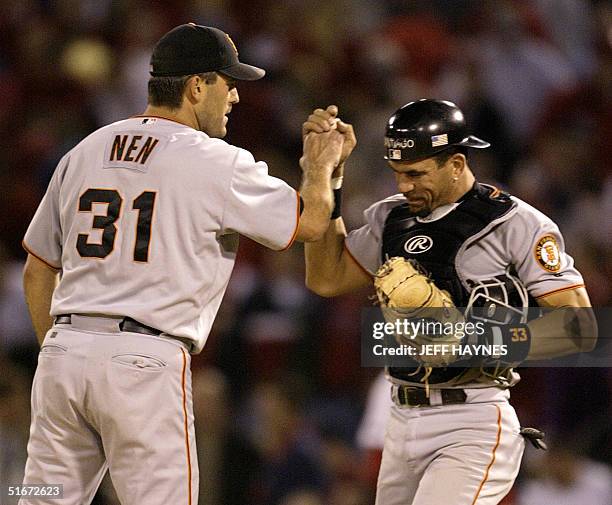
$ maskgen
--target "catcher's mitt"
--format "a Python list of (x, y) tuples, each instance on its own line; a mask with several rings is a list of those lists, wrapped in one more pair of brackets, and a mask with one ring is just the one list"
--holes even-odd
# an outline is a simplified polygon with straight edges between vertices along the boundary
[[(395, 332), (395, 337), (399, 344), (413, 346), (417, 351), (411, 356), (425, 367), (438, 367), (445, 366), (457, 360), (460, 356), (455, 347), (462, 342), (463, 334), (454, 330), (465, 321), (462, 312), (456, 309), (449, 293), (437, 287), (414, 260), (409, 260), (402, 257), (393, 257), (386, 261), (376, 273), (374, 283), (385, 320), (394, 324), (396, 329), (408, 329), (408, 332)], [(428, 344), (441, 344), (434, 347)]]

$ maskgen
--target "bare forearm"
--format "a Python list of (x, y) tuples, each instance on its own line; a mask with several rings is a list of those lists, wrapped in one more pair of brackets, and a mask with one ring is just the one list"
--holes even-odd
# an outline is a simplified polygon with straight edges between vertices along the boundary
[(333, 285), (336, 277), (340, 272), (340, 267), (346, 230), (342, 218), (331, 220), (326, 231), (321, 239), (315, 242), (305, 243), (306, 285), (312, 290), (320, 294), (325, 294), (327, 284)]
[(300, 218), (300, 230), (298, 236), (298, 240), (308, 242), (320, 239), (328, 226), (333, 204), (333, 197), (330, 185), (330, 169), (322, 170), (312, 170), (305, 173), (303, 179), (300, 191), (304, 206), (303, 212)]
[(588, 308), (568, 307), (564, 308), (558, 308), (552, 312), (540, 318), (530, 322), (528, 326), (531, 333), (531, 346), (527, 360), (551, 359), (581, 352), (589, 352), (594, 348), (597, 338), (597, 324), (592, 310)]
[(598, 330), (588, 294), (584, 287), (578, 287), (575, 289), (554, 293), (538, 299), (538, 303), (543, 307), (556, 309), (543, 317), (530, 322), (529, 327), (531, 334), (531, 348), (528, 356), (528, 360), (550, 359), (580, 352), (590, 352), (596, 344)]
[(53, 324), (53, 320), (50, 314), (52, 296), (58, 280), (58, 273), (31, 256), (29, 256), (24, 269), (24, 288), (25, 296), (32, 322), (38, 341), (41, 345), (47, 332)]
[(304, 138), (304, 153), (300, 161), (303, 175), (300, 191), (304, 206), (300, 219), (296, 240), (304, 242), (316, 241), (320, 239), (327, 229), (332, 209), (333, 201), (330, 178), (333, 171), (339, 164), (340, 155), (344, 140), (342, 134), (335, 130), (330, 130), (325, 133), (308, 133)]

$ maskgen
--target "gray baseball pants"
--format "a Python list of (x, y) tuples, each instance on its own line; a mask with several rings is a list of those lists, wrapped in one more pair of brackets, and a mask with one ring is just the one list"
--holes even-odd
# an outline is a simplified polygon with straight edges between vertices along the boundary
[(190, 356), (186, 345), (175, 339), (163, 336), (152, 336), (119, 331), (119, 319), (109, 317), (73, 316), (71, 324), (55, 325), (47, 334), (42, 347), (32, 389), (32, 417), (24, 484), (62, 484), (64, 496), (62, 500), (22, 499), (19, 504), (82, 505), (90, 503), (107, 469), (122, 505), (197, 505), (198, 487), (198, 472), (192, 403)]

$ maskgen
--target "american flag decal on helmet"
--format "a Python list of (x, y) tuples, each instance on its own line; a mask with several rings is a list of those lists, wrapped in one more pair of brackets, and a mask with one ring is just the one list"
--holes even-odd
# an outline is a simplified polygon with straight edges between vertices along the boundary
[(448, 144), (448, 135), (446, 134), (442, 134), (440, 135), (436, 135), (431, 137), (432, 147), (442, 146)]

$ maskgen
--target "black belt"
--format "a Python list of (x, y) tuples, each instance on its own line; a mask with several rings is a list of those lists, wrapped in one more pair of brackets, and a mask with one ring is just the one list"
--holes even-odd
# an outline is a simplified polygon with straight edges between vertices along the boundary
[[(421, 388), (402, 385), (397, 386), (397, 403), (401, 406), (408, 406), (412, 407), (427, 406), (431, 406), (430, 398), (428, 398), (425, 388)], [(455, 404), (461, 404), (466, 402), (467, 396), (463, 389), (440, 389), (441, 397), (442, 405)]]
[[(145, 325), (138, 322), (133, 319), (128, 317), (124, 317), (119, 323), (119, 329), (122, 331), (142, 334), (156, 336), (160, 335), (162, 331), (156, 329)], [(71, 324), (71, 315), (60, 315), (55, 317), (55, 324)]]

